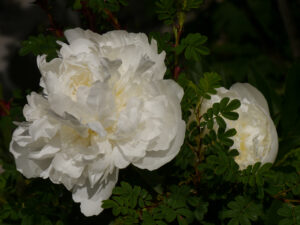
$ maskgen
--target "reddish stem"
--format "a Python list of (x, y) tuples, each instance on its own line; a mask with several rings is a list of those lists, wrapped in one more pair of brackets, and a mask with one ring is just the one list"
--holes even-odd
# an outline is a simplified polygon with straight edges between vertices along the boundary
[(63, 36), (63, 32), (62, 29), (58, 28), (58, 27), (53, 18), (53, 17), (49, 11), (49, 9), (48, 0), (37, 0), (37, 2), (36, 2), (45, 12), (47, 14), (48, 20), (50, 24), (50, 28), (46, 29), (48, 30), (52, 32), (52, 33), (58, 37), (62, 37)]
[(87, 19), (89, 24), (89, 29), (95, 32), (96, 32), (96, 22), (95, 15), (87, 6), (87, 2), (85, 1), (81, 1), (82, 9), (83, 10), (81, 10), (84, 15)]
[(120, 24), (119, 24), (118, 20), (108, 9), (104, 9), (105, 14), (109, 17), (109, 19), (114, 27), (115, 29), (120, 30), (121, 28)]
[(174, 70), (174, 74), (173, 75), (175, 80), (177, 80), (179, 75), (181, 71), (181, 70), (180, 66), (176, 65)]

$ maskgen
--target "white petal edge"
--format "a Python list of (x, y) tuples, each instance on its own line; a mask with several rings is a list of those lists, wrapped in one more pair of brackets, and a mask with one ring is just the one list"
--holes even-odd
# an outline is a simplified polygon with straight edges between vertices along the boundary
[(137, 161), (132, 163), (135, 166), (141, 169), (147, 169), (151, 171), (157, 169), (170, 161), (177, 155), (184, 141), (185, 132), (186, 126), (185, 122), (182, 120), (178, 122), (178, 128), (177, 135), (174, 139), (169, 149), (164, 151), (147, 151), (145, 157)]
[(272, 163), (275, 161), (278, 151), (278, 136), (276, 128), (272, 119), (270, 116), (268, 104), (265, 98), (261, 92), (256, 88), (250, 84), (248, 83), (235, 83), (235, 84), (231, 86), (230, 90), (235, 91), (241, 98), (245, 98), (250, 101), (259, 106), (263, 111), (266, 115), (268, 119), (271, 143), (270, 149), (269, 151), (261, 161), (262, 164), (267, 163)]
[(231, 86), (230, 90), (231, 90), (237, 93), (237, 95), (241, 97), (241, 99), (245, 98), (250, 101), (260, 106), (268, 116), (269, 114), (270, 116), (268, 104), (265, 98), (261, 92), (256, 88), (250, 84), (248, 83), (235, 83), (235, 84)]
[(72, 196), (74, 201), (76, 202), (80, 202), (81, 203), (80, 208), (82, 213), (86, 216), (92, 216), (97, 215), (101, 212), (103, 211), (102, 205), (102, 201), (107, 199), (111, 196), (113, 188), (114, 188), (116, 183), (118, 179), (118, 170), (116, 167), (113, 172), (107, 176), (105, 180), (102, 180), (92, 188), (90, 188), (89, 184), (85, 184), (87, 185), (81, 187), (79, 186), (74, 187)]
[(269, 151), (262, 160), (261, 159), (262, 164), (269, 163), (274, 163), (274, 160), (275, 162), (278, 151), (278, 136), (276, 128), (271, 118), (269, 116), (268, 118), (270, 126), (270, 139), (272, 140), (271, 143), (270, 149)]

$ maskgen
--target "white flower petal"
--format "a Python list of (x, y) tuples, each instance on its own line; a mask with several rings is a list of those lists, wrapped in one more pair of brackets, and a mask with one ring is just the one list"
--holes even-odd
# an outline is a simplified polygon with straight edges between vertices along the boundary
[(41, 151), (34, 152), (30, 152), (28, 155), (29, 158), (32, 159), (44, 159), (53, 157), (55, 153), (56, 153), (61, 150), (59, 149), (61, 148), (53, 146), (49, 145), (47, 145), (40, 150)]
[(97, 215), (104, 209), (100, 206), (102, 205), (102, 201), (107, 199), (109, 198), (116, 183), (118, 178), (118, 169), (114, 169), (112, 173), (107, 176), (106, 180), (103, 180), (96, 185), (92, 188), (89, 187), (89, 183), (83, 186), (78, 186), (74, 187), (73, 192), (73, 199), (75, 202), (79, 202), (81, 203), (80, 207), (82, 213), (86, 216), (90, 216)]
[(31, 94), (27, 96), (27, 98), (28, 104), (25, 105), (23, 111), (23, 113), (27, 121), (33, 121), (39, 119), (46, 114), (46, 110), (49, 108), (48, 103), (46, 99), (40, 95), (34, 92), (31, 93)]
[(231, 86), (230, 90), (234, 91), (238, 94), (241, 99), (245, 98), (254, 103), (258, 105), (263, 108), (268, 115), (269, 115), (269, 109), (268, 104), (265, 98), (259, 90), (253, 86), (248, 83), (235, 83), (235, 84)]
[(66, 38), (69, 43), (73, 43), (75, 40), (85, 38), (86, 36), (84, 30), (80, 28), (76, 28), (72, 29), (69, 29), (64, 32), (64, 34)]
[(127, 105), (125, 109), (120, 112), (117, 127), (117, 135), (126, 136), (127, 136), (128, 133), (132, 133), (137, 127), (139, 123), (140, 118), (140, 114), (139, 114), (141, 106), (141, 104), (142, 104), (140, 100), (136, 98), (131, 98), (133, 99), (129, 99)]
[(105, 137), (107, 134), (107, 133), (104, 128), (100, 122), (89, 122), (87, 125), (90, 129), (94, 131), (101, 137)]
[[(23, 126), (21, 125), (15, 130), (12, 137), (12, 142), (10, 143), (17, 143), (20, 147), (24, 147), (31, 143), (33, 140), (33, 139), (28, 133), (28, 126)], [(14, 149), (10, 149), (13, 154), (15, 154), (15, 153)], [(17, 155), (14, 156), (17, 157)]]
[(76, 165), (75, 164), (74, 160), (72, 158), (68, 158), (68, 156), (64, 156), (64, 154), (62, 153), (57, 153), (53, 159), (52, 164), (54, 169), (57, 171), (67, 175), (68, 176), (74, 178), (79, 178), (81, 175), (84, 169), (84, 167)]
[(132, 163), (137, 167), (143, 169), (154, 170), (158, 168), (172, 160), (178, 153), (183, 143), (184, 139), (186, 126), (184, 121), (180, 121), (178, 124), (177, 131), (178, 129), (177, 134), (172, 143), (169, 149), (164, 151), (148, 151), (144, 158)]
[[(28, 155), (30, 154), (32, 150), (37, 151), (42, 148), (42, 147), (44, 143), (40, 142), (36, 142), (32, 145), (32, 139), (28, 134), (28, 128), (20, 126), (14, 131), (12, 140), (10, 144), (10, 152), (14, 155), (16, 163), (16, 166), (17, 170), (21, 172), (24, 176), (28, 178), (39, 177), (41, 173), (47, 169), (50, 166), (51, 160), (46, 159), (42, 159), (38, 161), (37, 161), (30, 159)], [(20, 137), (23, 137), (22, 140), (20, 140)]]
[(53, 125), (49, 120), (47, 117), (42, 117), (41, 119), (35, 120), (29, 128), (29, 133), (33, 140), (37, 140), (40, 138), (46, 138), (51, 139), (57, 132), (59, 128), (59, 126), (57, 125)]
[(125, 157), (119, 149), (118, 147), (114, 147), (113, 150), (112, 154), (112, 158), (114, 162), (114, 164), (117, 168), (122, 169), (127, 167), (130, 163), (130, 161), (125, 158)]
[(20, 157), (15, 160), (17, 169), (20, 172), (27, 178), (31, 178), (40, 177), (44, 178), (45, 175), (42, 175), (49, 167), (51, 164), (51, 160), (48, 159), (42, 160), (37, 161), (28, 159), (27, 155)]
[(276, 128), (271, 118), (269, 117), (270, 131), (270, 139), (272, 140), (271, 143), (270, 149), (262, 160), (262, 164), (267, 163), (273, 163), (276, 159), (278, 151), (278, 136)]

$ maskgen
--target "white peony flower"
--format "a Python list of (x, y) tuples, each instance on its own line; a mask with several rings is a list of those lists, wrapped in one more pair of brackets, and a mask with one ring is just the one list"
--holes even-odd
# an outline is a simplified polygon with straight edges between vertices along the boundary
[(220, 102), (221, 98), (228, 97), (231, 99), (239, 99), (241, 102), (241, 107), (236, 110), (239, 114), (239, 119), (235, 121), (225, 119), (228, 129), (235, 128), (237, 133), (233, 138), (234, 144), (231, 148), (237, 149), (239, 153), (235, 160), (241, 169), (245, 169), (248, 165), (252, 165), (259, 161), (263, 164), (269, 162), (274, 162), (278, 151), (278, 138), (276, 129), (270, 115), (267, 102), (263, 95), (254, 87), (247, 83), (236, 83), (228, 90), (224, 88), (217, 88), (217, 95), (211, 95), (211, 99), (204, 101), (201, 107), (201, 112), (202, 114), (206, 112), (208, 108), (212, 107), (213, 103)]
[(109, 198), (118, 178), (118, 170), (127, 167), (130, 163), (142, 169), (154, 170), (169, 162), (177, 155), (183, 142), (185, 133), (185, 122), (182, 120), (180, 102), (183, 96), (183, 90), (174, 80), (162, 80), (166, 69), (164, 62), (165, 52), (158, 54), (156, 41), (152, 40), (150, 46), (146, 35), (141, 33), (137, 34), (120, 31), (112, 31), (102, 35), (77, 28), (65, 31), (65, 36), (70, 44), (60, 43), (61, 47), (58, 57), (47, 63), (44, 56), (38, 57), (37, 62), (42, 75), (40, 84), (43, 88), (43, 95), (32, 92), (27, 98), (29, 103), (24, 108), (24, 115), (27, 122), (21, 123), (14, 132), (10, 147), (10, 151), (15, 157), (17, 169), (28, 178), (36, 177), (49, 178), (54, 183), (62, 183), (68, 190), (72, 189), (74, 202), (81, 202), (81, 212), (87, 216), (98, 215), (102, 210), (101, 201)]

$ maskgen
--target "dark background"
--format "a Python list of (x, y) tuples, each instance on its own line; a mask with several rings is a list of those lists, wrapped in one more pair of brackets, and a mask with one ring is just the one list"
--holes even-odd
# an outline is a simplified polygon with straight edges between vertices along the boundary
[[(228, 87), (235, 82), (249, 82), (258, 88), (268, 100), (271, 113), (281, 138), (279, 157), (294, 147), (299, 146), (300, 122), (299, 117), (300, 113), (299, 94), (300, 83), (289, 81), (290, 92), (286, 91), (289, 69), (299, 61), (300, 53), (300, 0), (206, 0), (201, 8), (188, 13), (182, 37), (189, 33), (200, 33), (208, 37), (208, 46), (212, 53), (196, 63), (185, 62), (186, 68), (184, 68), (195, 82), (204, 71), (217, 71), (223, 78), (224, 86)], [(49, 29), (52, 25), (48, 14), (50, 12), (56, 25), (60, 30), (81, 26), (84, 30), (90, 27), (88, 20), (76, 11), (72, 10), (72, 0), (47, 0), (51, 6), (49, 10), (45, 10), (30, 0), (0, 0), (0, 77), (3, 96), (6, 101), (15, 98), (13, 94), (16, 90), (21, 90), (22, 105), (18, 103), (20, 109), (19, 116), (25, 101), (25, 94), (34, 90), (39, 90), (39, 83), (40, 75), (36, 63), (36, 57), (31, 54), (24, 56), (18, 56), (22, 41), (27, 39), (30, 35), (35, 36), (41, 33), (48, 35), (54, 33)], [(52, 185), (49, 180), (34, 179), (30, 181), (33, 188), (24, 193), (19, 191), (28, 180), (21, 179), (21, 175), (18, 173), (16, 184), (17, 192), (10, 195), (11, 199), (21, 199), (28, 195), (28, 209), (33, 209), (44, 201), (49, 203), (41, 206), (40, 211), (46, 215), (54, 192), (56, 197), (63, 202), (62, 207), (69, 206), (69, 208), (60, 208), (56, 205), (52, 211), (67, 215), (70, 211), (74, 212), (66, 220), (80, 224), (93, 224), (106, 223), (98, 218), (86, 218), (79, 212), (79, 204), (74, 204), (71, 199), (71, 193), (66, 191), (62, 185)], [(149, 0), (128, 0), (129, 4), (116, 13), (122, 28), (132, 32), (144, 32), (148, 34), (154, 31), (163, 32), (172, 32), (171, 28), (158, 20), (155, 11), (155, 1)], [(10, 140), (9, 131), (13, 130), (10, 119), (3, 122), (3, 138), (8, 144)], [(104, 32), (115, 28), (109, 27), (98, 27)], [(7, 153), (8, 146), (6, 144), (2, 155), (9, 157)], [(100, 218), (109, 218), (109, 212), (105, 211)], [(292, 73), (300, 73), (299, 65)], [(39, 196), (49, 199), (39, 199)], [(14, 160), (10, 158), (12, 166)], [(35, 192), (35, 197), (30, 196)], [(120, 174), (120, 180), (124, 179)], [(30, 211), (24, 215), (33, 213)], [(43, 193), (38, 192), (43, 189)]]

